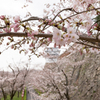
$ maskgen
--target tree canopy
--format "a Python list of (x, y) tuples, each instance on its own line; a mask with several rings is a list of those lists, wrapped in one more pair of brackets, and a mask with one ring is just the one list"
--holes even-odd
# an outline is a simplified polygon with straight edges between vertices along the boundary
[[(22, 48), (22, 44), (28, 44), (29, 48), (32, 52), (33, 53), (35, 53), (35, 50), (43, 45), (49, 46), (48, 45), (52, 42), (54, 43), (54, 47), (58, 46), (59, 47), (63, 46), (68, 45), (71, 43), (77, 44), (81, 44), (81, 46), (80, 50), (83, 51), (83, 50), (90, 51), (90, 52), (94, 50), (94, 48), (96, 48), (95, 51), (99, 52), (100, 46), (100, 1), (98, 0), (60, 0), (60, 2), (51, 6), (50, 4), (46, 4), (46, 9), (44, 9), (44, 13), (45, 17), (41, 18), (38, 16), (30, 16), (24, 20), (19, 17), (21, 16), (16, 16), (10, 17), (6, 15), (1, 15), (0, 18), (0, 44), (2, 44), (4, 40), (4, 37), (8, 37), (8, 40), (7, 45), (8, 45), (13, 49), (17, 49), (21, 48), (20, 51), (25, 51), (26, 54), (29, 51)], [(21, 37), (16, 40), (14, 37)]]

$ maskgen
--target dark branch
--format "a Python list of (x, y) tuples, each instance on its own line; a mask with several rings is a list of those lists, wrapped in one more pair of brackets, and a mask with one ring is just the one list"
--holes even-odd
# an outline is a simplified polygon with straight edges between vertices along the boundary
[[(21, 32), (15, 32), (17, 33), (13, 32), (9, 32), (11, 33), (0, 33), (0, 37), (12, 36), (13, 37), (25, 37), (23, 36), (27, 37), (27, 33)], [(46, 34), (41, 33), (33, 35), (36, 37), (43, 37), (48, 38), (52, 38), (53, 35), (51, 34)]]
[(9, 33), (0, 33), (0, 37), (12, 36), (13, 37), (21, 37), (25, 36), (26, 38), (27, 34), (26, 33), (18, 32), (14, 33), (16, 32), (11, 32)]
[(95, 38), (96, 37), (91, 37), (87, 35), (80, 35), (79, 38), (79, 40), (84, 40), (90, 42), (100, 42), (100, 40)]
[[(91, 37), (87, 35), (81, 35), (79, 36), (79, 40), (81, 40), (86, 42), (93, 43), (91, 42), (95, 43), (96, 46), (96, 43), (100, 43), (100, 40), (95, 38), (96, 37)], [(0, 33), (0, 37), (12, 36), (13, 37), (27, 37), (27, 33), (22, 32), (18, 32), (14, 33), (16, 32), (12, 32), (10, 33)], [(48, 34), (38, 33), (40, 34), (36, 34), (33, 36), (40, 38), (38, 37), (51, 38), (54, 36), (52, 34)], [(86, 44), (82, 42), (75, 42), (83, 45), (87, 45), (87, 46), (96, 48), (100, 49), (100, 47), (98, 47)]]
[[(10, 36), (17, 37), (23, 37), (23, 36), (27, 37), (27, 33), (21, 32), (15, 32), (17, 33), (13, 32), (9, 32), (11, 33), (0, 33), (0, 37)], [(79, 40), (80, 40), (84, 41), (83, 40), (90, 42), (99, 42), (100, 44), (100, 40), (93, 37), (89, 37), (88, 35), (81, 35), (79, 36)], [(43, 37), (48, 38), (52, 38), (54, 36), (51, 34), (46, 34), (41, 33), (33, 35), (36, 37)]]
[(38, 37), (43, 37), (48, 38), (52, 38), (54, 36), (51, 34), (45, 34), (39, 33), (41, 34), (36, 34), (33, 36)]
[(92, 45), (86, 43), (80, 42), (76, 42), (77, 44), (81, 44), (91, 48), (95, 48), (100, 49), (100, 47)]
[(25, 20), (24, 20), (20, 22), (25, 22), (33, 20), (45, 20), (45, 18), (33, 17), (35, 16), (31, 17)]
[(72, 15), (68, 17), (63, 19), (64, 20), (68, 19), (69, 18), (73, 17), (79, 14), (85, 13), (91, 11), (95, 11), (93, 10), (97, 11), (99, 9), (100, 9), (100, 8), (93, 8), (94, 9), (84, 10), (86, 11), (77, 12), (77, 13)]

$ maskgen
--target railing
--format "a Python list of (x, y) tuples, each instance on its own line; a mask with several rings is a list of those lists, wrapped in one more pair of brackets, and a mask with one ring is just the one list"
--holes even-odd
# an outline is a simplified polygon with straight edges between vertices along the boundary
[(26, 89), (27, 93), (27, 100), (40, 100), (39, 96), (37, 95), (39, 94), (36, 94), (33, 88), (28, 88)]

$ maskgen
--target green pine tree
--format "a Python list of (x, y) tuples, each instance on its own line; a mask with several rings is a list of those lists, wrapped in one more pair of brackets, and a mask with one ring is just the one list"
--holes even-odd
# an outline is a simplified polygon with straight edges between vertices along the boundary
[(95, 23), (97, 23), (100, 27), (100, 15), (97, 16), (93, 19), (95, 19)]

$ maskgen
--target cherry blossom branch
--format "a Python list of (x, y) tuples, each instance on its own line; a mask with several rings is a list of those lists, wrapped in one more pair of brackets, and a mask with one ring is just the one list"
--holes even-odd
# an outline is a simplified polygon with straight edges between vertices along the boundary
[(88, 43), (79, 42), (75, 42), (78, 44), (80, 44), (88, 46), (88, 47), (100, 49), (100, 47), (95, 46), (87, 44)]
[[(27, 37), (27, 33), (23, 32), (12, 32), (8, 33), (0, 33), (0, 37), (10, 36), (15, 37), (25, 37), (23, 36)], [(41, 33), (37, 34), (34, 34), (35, 37), (39, 37), (52, 38), (53, 35), (51, 34), (46, 34)]]
[[(73, 8), (69, 8), (63, 9), (57, 13), (53, 19), (52, 20), (52, 21), (55, 20), (55, 19), (61, 12), (70, 10), (71, 11), (75, 12), (77, 14), (74, 14), (62, 20), (67, 20), (65, 19), (70, 18), (79, 14), (85, 13), (91, 11), (100, 9), (100, 6), (99, 8), (95, 8), (83, 11), (79, 12), (75, 11)], [(34, 17), (31, 17), (25, 20), (24, 20), (20, 22), (24, 22), (34, 20), (46, 20), (46, 18), (41, 18), (33, 16)]]
[(73, 12), (78, 13), (72, 8), (68, 8), (64, 9), (58, 12), (52, 20), (52, 21), (55, 20), (55, 19), (61, 12), (70, 10), (71, 11), (75, 11)]
[[(9, 33), (0, 33), (0, 37), (10, 36), (17, 37), (25, 37), (23, 36), (27, 37), (27, 33), (22, 32), (24, 33), (20, 32), (11, 32)], [(79, 40), (80, 40), (84, 41), (83, 40), (90, 42), (99, 42), (100, 44), (100, 40), (94, 37), (90, 37), (87, 35), (81, 35), (79, 36)], [(51, 34), (46, 34), (41, 33), (37, 34), (34, 34), (35, 37), (39, 37), (52, 38), (54, 36)]]
[(85, 13), (91, 11), (100, 9), (100, 6), (99, 8), (95, 8), (83, 11), (79, 12), (77, 12), (77, 13), (63, 19), (64, 20), (65, 20), (69, 18), (73, 17), (79, 14)]
[[(65, 20), (72, 17), (77, 15), (80, 14), (85, 13), (91, 11), (100, 9), (100, 6), (99, 8), (95, 8), (83, 11), (79, 12), (76, 11), (72, 8), (67, 8), (62, 10), (58, 12), (52, 20), (52, 21), (55, 20), (55, 19), (61, 12), (69, 10), (75, 12), (77, 14), (74, 14), (68, 17), (63, 19), (64, 20)], [(46, 20), (46, 18), (42, 18), (36, 17), (32, 16), (34, 17), (31, 17), (25, 20), (24, 20), (20, 22), (24, 22), (34, 20)]]
[[(79, 38), (79, 40), (90, 42), (95, 42), (93, 43), (97, 42), (100, 43), (100, 40), (93, 37), (89, 37), (86, 35), (80, 35)], [(27, 37), (27, 33), (20, 33), (22, 32), (16, 33), (12, 32), (10, 33), (0, 33), (0, 37), (9, 36), (22, 37), (24, 36)], [(33, 36), (38, 37), (52, 38), (53, 35), (51, 34), (46, 34), (40, 33), (42, 34), (36, 34)], [(95, 48), (100, 49), (100, 47), (98, 46), (94, 46), (86, 43), (80, 42), (76, 42), (76, 43), (84, 45)]]
[(25, 36), (26, 38), (27, 34), (26, 33), (18, 32), (11, 32), (9, 33), (0, 33), (0, 37), (10, 36), (17, 37), (21, 37)]
[(54, 87), (54, 89), (55, 87), (58, 92), (60, 96), (60, 99), (63, 100), (62, 97), (61, 93), (59, 89), (59, 88), (55, 82), (55, 80), (53, 78), (52, 81), (53, 81), (52, 84)]
[(66, 81), (66, 91), (65, 95), (67, 99), (68, 100), (70, 100), (68, 88), (67, 89), (68, 83), (68, 78), (63, 69), (62, 71), (65, 77)]
[(82, 34), (84, 35), (80, 35), (79, 38), (79, 40), (84, 40), (90, 42), (100, 42), (100, 40), (94, 37), (91, 37), (87, 35)]
[(13, 68), (9, 65), (9, 67), (12, 71), (15, 77), (15, 72)]
[(45, 18), (41, 18), (33, 16), (34, 17), (31, 17), (25, 20), (21, 21), (21, 23), (33, 20), (45, 20)]

